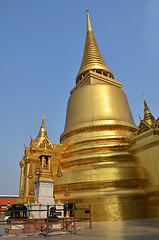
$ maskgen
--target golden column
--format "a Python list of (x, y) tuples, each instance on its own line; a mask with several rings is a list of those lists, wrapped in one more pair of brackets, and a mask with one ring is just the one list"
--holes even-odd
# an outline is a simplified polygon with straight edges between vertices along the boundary
[(24, 180), (24, 168), (25, 164), (24, 159), (20, 162), (19, 166), (20, 164), (21, 170), (20, 184), (19, 193), (19, 198), (22, 199), (23, 199), (23, 194)]
[(24, 203), (28, 203), (29, 197), (29, 177), (27, 176), (29, 176), (30, 162), (29, 158), (27, 155), (25, 162), (26, 160), (27, 167), (25, 179), (25, 191), (24, 195), (25, 193), (24, 198)]

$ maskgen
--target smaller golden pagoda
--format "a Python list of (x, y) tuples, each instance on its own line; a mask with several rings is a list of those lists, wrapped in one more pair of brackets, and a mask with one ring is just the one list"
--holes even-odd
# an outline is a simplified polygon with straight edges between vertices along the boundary
[[(58, 162), (61, 161), (62, 149), (63, 149), (61, 144), (51, 143), (47, 135), (47, 132), (45, 127), (44, 118), (44, 113), (43, 115), (42, 122), (40, 130), (38, 135), (36, 139), (35, 140), (31, 137), (30, 145), (29, 147), (25, 146), (25, 149), (23, 158), (20, 162), (21, 172), (20, 186), (19, 193), (19, 202), (24, 203), (29, 203), (33, 201), (35, 193), (35, 181), (38, 179), (53, 179), (53, 174), (56, 174), (58, 165)], [(56, 194), (55, 197), (56, 199)]]

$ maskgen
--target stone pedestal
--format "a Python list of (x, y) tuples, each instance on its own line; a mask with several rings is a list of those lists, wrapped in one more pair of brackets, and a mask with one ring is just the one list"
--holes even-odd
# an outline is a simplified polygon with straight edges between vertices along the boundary
[[(53, 185), (54, 181), (53, 180), (45, 179), (40, 179), (35, 182), (35, 188), (36, 196), (38, 200), (38, 203), (34, 203), (30, 205), (30, 210), (34, 210), (32, 212), (33, 217), (36, 218), (47, 218), (47, 205), (49, 205), (49, 209), (54, 206), (55, 202), (53, 196)], [(34, 211), (35, 210), (37, 211)]]
[[(32, 214), (35, 219), (40, 218), (47, 218), (47, 206), (46, 204), (35, 203), (31, 204), (28, 208), (28, 209), (32, 210)], [(61, 214), (57, 217), (59, 218), (63, 218), (64, 216), (64, 204), (62, 203), (58, 203), (54, 205), (49, 205), (49, 211), (50, 209), (50, 208), (55, 207), (56, 207), (56, 212), (60, 212)], [(50, 211), (49, 214), (50, 216)]]
[(39, 180), (35, 182), (35, 188), (36, 194), (38, 201), (41, 205), (54, 205), (55, 203), (53, 196), (53, 185), (54, 181), (53, 180), (45, 179), (39, 179)]
[[(47, 204), (34, 203), (31, 205), (31, 209), (32, 211), (33, 209), (32, 214), (35, 219), (40, 218), (47, 218)], [(49, 211), (50, 209), (50, 208), (54, 206), (55, 205), (49, 205)], [(37, 211), (34, 211), (35, 210)]]

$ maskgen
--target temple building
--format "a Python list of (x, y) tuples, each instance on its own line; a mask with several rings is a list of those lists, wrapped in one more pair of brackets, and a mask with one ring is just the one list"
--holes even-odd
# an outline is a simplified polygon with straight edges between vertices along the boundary
[[(122, 83), (114, 79), (114, 74), (107, 66), (101, 54), (94, 36), (89, 16), (89, 12), (87, 9), (87, 31), (84, 52), (82, 62), (76, 78), (76, 85), (70, 92), (70, 96), (68, 102), (65, 126), (64, 130), (60, 138), (60, 144), (51, 143), (48, 139), (43, 117), (42, 123), (39, 134), (35, 140), (31, 138), (30, 146), (25, 148), (24, 157), (20, 163), (21, 169), (21, 175), (19, 199), (25, 203), (34, 201), (35, 191), (35, 186), (34, 182), (38, 179), (41, 169), (45, 167), (43, 178), (49, 178), (54, 180), (54, 191), (55, 200), (65, 202), (65, 189), (68, 188), (70, 193), (69, 202), (74, 202), (80, 207), (86, 207), (91, 203), (92, 215), (93, 221), (119, 220), (139, 218), (154, 217), (159, 216), (158, 204), (159, 202), (159, 165), (158, 161), (159, 151), (159, 119), (156, 120), (148, 107), (144, 97), (144, 119), (140, 119), (140, 123), (138, 127), (135, 125)], [(45, 157), (45, 163), (43, 166), (39, 156)], [(58, 175), (59, 167), (62, 167), (62, 176)], [(50, 161), (51, 168), (47, 170), (47, 162)], [(60, 194), (59, 191), (59, 176), (60, 178)]]

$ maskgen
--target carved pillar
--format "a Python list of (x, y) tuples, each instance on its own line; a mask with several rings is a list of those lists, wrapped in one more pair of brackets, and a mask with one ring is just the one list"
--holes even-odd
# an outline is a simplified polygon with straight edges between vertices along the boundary
[(24, 182), (24, 160), (22, 160), (19, 165), (20, 165), (21, 169), (20, 183), (19, 194), (20, 199), (21, 197), (21, 193), (23, 192)]
[(44, 170), (45, 166), (45, 157), (43, 156), (41, 157), (42, 161), (42, 167)]
[(50, 161), (51, 157), (49, 155), (48, 160), (48, 170), (51, 171), (51, 166)]
[(29, 177), (28, 179), (30, 166), (30, 161), (27, 157), (26, 163), (27, 165), (27, 169), (25, 179), (25, 203), (27, 203), (29, 196)]

